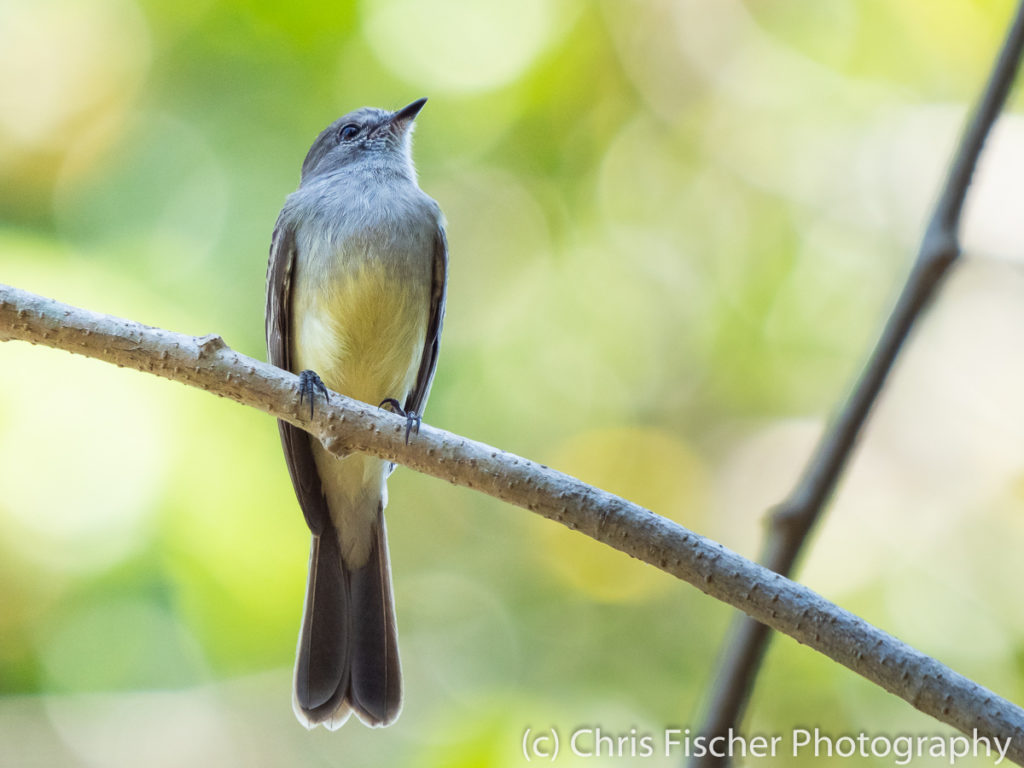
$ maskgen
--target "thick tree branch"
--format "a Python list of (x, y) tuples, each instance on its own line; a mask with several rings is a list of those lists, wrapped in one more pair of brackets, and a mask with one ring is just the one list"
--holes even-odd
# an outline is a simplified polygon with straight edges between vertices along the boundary
[[(804, 544), (841, 477), (872, 408), (914, 324), (937, 291), (949, 269), (960, 256), (959, 229), (964, 202), (984, 143), (1010, 92), (1024, 47), (1024, 0), (1019, 6), (978, 106), (971, 117), (958, 146), (910, 274), (872, 354), (851, 395), (817, 445), (799, 481), (789, 497), (774, 510), (761, 561), (769, 568), (787, 577), (791, 573)], [(766, 626), (740, 616), (728, 641), (702, 733), (720, 735), (739, 725), (771, 634)], [(693, 759), (692, 766), (727, 765), (728, 758)]]
[(718, 544), (634, 504), (534, 462), (424, 424), (418, 435), (407, 445), (404, 438), (405, 420), (375, 407), (332, 393), (329, 403), (319, 406), (311, 422), (298, 409), (297, 376), (233, 351), (217, 336), (191, 337), (76, 308), (0, 284), (0, 340), (18, 339), (62, 349), (148, 372), (221, 395), (307, 429), (334, 453), (361, 451), (488, 494), (564, 524), (681, 579), (824, 654), (912, 704), (920, 710), (967, 733), (1010, 740), (1009, 757), (1024, 765), (1024, 710), (1007, 701), (802, 586), (744, 558)]

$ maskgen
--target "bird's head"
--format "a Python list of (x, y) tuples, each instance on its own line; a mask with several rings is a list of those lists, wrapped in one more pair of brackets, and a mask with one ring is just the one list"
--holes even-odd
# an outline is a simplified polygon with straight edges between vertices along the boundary
[(390, 165), (412, 168), (411, 153), (411, 135), (415, 118), (427, 100), (422, 98), (394, 112), (372, 107), (364, 107), (351, 112), (335, 121), (320, 134), (310, 149), (302, 166), (302, 181), (358, 163), (368, 163), (374, 166)]

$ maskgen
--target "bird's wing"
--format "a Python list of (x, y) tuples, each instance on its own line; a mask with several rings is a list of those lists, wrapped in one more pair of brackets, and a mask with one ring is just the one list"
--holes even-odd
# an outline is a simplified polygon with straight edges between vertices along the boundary
[[(293, 372), (290, 339), (292, 297), (291, 292), (297, 266), (297, 249), (294, 228), (282, 219), (278, 220), (273, 235), (267, 277), (266, 330), (269, 360), (271, 364)], [(329, 512), (322, 490), (308, 433), (279, 419), (278, 424), (287, 464), (294, 488), (307, 523), (312, 532), (318, 535), (323, 532), (330, 521)]]
[(443, 226), (439, 225), (435, 235), (433, 247), (432, 275), (430, 307), (424, 348), (415, 384), (409, 394), (404, 405), (405, 410), (421, 414), (428, 398), (436, 367), (445, 306), (448, 259), (448, 250), (446, 236)]

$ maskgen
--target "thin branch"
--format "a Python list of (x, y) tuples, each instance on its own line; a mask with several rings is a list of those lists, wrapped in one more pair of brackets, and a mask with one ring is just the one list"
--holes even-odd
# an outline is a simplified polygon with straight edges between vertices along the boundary
[(1011, 759), (1024, 766), (1024, 710), (807, 589), (679, 525), (627, 501), (534, 462), (424, 424), (412, 442), (405, 444), (405, 419), (334, 393), (309, 421), (298, 411), (297, 376), (231, 350), (219, 336), (191, 337), (84, 310), (0, 284), (0, 340), (18, 339), (61, 349), (148, 372), (220, 395), (286, 420), (310, 432), (335, 454), (358, 451), (402, 464), (425, 474), (478, 490), (561, 523), (681, 579), (824, 654), (912, 704), (916, 708), (965, 732), (1002, 740)]
[[(793, 492), (773, 512), (762, 561), (770, 569), (787, 576), (791, 573), (802, 548), (842, 475), (873, 406), (913, 326), (936, 293), (950, 267), (960, 257), (959, 230), (965, 199), (984, 143), (1011, 90), (1024, 47), (1024, 0), (1021, 1), (984, 91), (960, 141), (910, 273), (877, 344), (850, 397), (816, 447)], [(726, 648), (702, 733), (718, 736), (738, 727), (769, 641), (771, 631), (748, 618), (739, 617)], [(692, 767), (728, 764), (728, 760), (710, 758), (691, 762)]]

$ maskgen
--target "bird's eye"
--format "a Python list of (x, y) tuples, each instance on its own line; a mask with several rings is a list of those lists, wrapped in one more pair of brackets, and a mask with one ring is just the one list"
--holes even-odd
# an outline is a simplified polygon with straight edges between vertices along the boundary
[(359, 134), (360, 130), (359, 126), (353, 123), (349, 123), (341, 127), (338, 133), (339, 139), (346, 141), (354, 139)]

